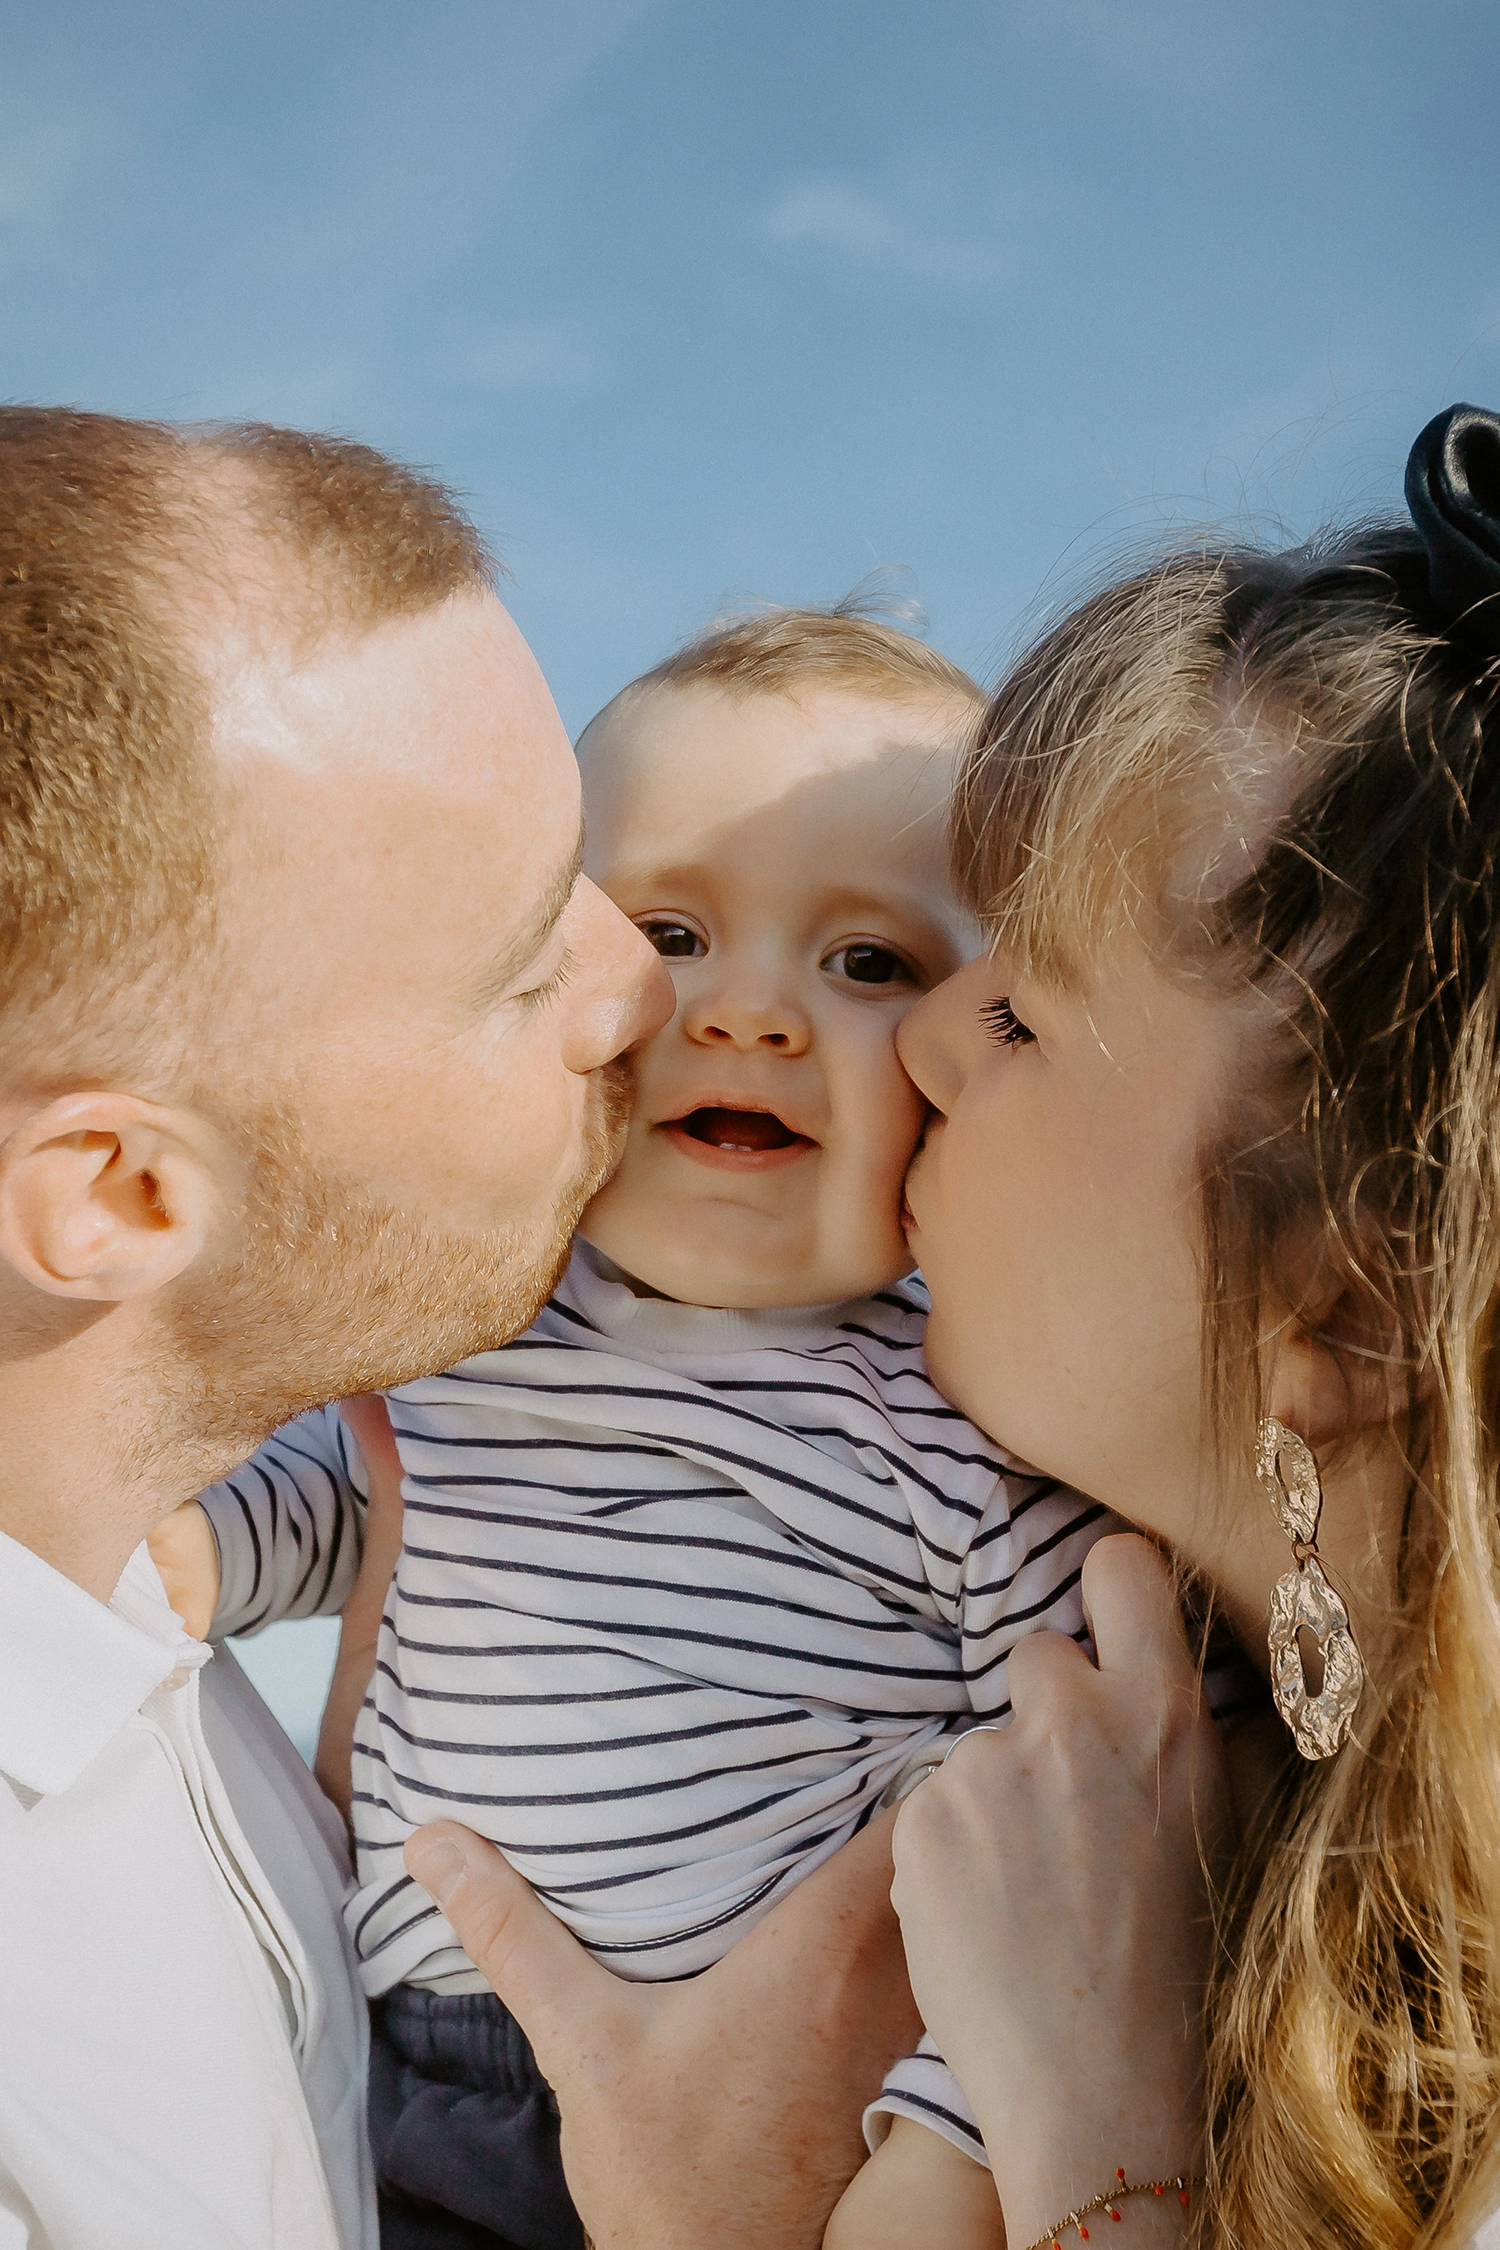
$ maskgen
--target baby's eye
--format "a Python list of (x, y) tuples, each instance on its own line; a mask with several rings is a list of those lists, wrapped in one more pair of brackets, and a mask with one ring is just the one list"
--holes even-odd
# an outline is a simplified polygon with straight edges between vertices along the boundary
[(668, 917), (649, 917), (636, 924), (660, 956), (667, 959), (689, 959), (705, 956), (709, 947), (700, 932), (684, 921)]
[(980, 1009), (980, 1019), (990, 1037), (1003, 1047), (1014, 1048), (1035, 1042), (1035, 1033), (1016, 1015), (1008, 996), (988, 1001)]
[(860, 985), (885, 987), (918, 984), (922, 980), (912, 964), (890, 947), (871, 941), (858, 941), (841, 946), (824, 958), (821, 965), (826, 972)]

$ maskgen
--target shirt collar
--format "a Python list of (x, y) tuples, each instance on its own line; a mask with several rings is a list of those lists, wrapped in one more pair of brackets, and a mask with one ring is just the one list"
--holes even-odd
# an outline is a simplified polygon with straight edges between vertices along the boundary
[(160, 1578), (144, 1544), (131, 1557), (107, 1607), (16, 1541), (0, 1533), (0, 1771), (37, 1796), (65, 1791), (174, 1671), (198, 1668), (211, 1652), (188, 1635), (166, 1601)]
[(655, 1296), (639, 1296), (625, 1281), (619, 1268), (588, 1244), (578, 1241), (556, 1298), (582, 1313), (586, 1320), (630, 1356), (670, 1358), (717, 1355), (760, 1349), (804, 1350), (844, 1322), (868, 1312), (867, 1300), (782, 1308), (750, 1309), (703, 1307)]

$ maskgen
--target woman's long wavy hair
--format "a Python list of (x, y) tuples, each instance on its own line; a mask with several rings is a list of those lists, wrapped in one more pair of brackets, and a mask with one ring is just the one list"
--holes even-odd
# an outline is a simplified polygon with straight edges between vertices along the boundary
[(1036, 976), (1078, 987), (1100, 952), (1129, 941), (1238, 1010), (1237, 1086), (1201, 1146), (1204, 1361), (1222, 1462), (1249, 1460), (1269, 1310), (1300, 1276), (1299, 1317), (1343, 1355), (1378, 1356), (1393, 1380), (1410, 1481), (1394, 1607), (1349, 1743), (1328, 1765), (1294, 1768), (1247, 1861), (1210, 2007), (1210, 2138), (1201, 2240), (1229, 2250), (1385, 2250), (1462, 2242), (1500, 2192), (1500, 1141), (1500, 706), (1500, 669), (1450, 640), (1426, 610), (1424, 553), (1410, 529), (1376, 526), (1288, 555), (1236, 549), (1178, 554), (1097, 595), (1043, 637), (995, 693), (958, 787), (954, 841), (960, 885), (999, 946)]

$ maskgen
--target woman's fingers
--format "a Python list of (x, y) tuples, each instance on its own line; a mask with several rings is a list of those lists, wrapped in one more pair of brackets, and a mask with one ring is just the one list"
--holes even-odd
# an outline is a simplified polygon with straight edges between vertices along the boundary
[(1136, 1533), (1122, 1533), (1100, 1539), (1084, 1561), (1082, 1583), (1084, 1609), (1095, 1644), (1099, 1673), (1154, 1686), (1192, 1686), (1195, 1674), (1187, 1643), (1172, 1566), (1160, 1549)]
[(1115, 1534), (1098, 1541), (1086, 1558), (1082, 1577), (1083, 1606), (1096, 1651), (1096, 1664), (1066, 1635), (1043, 1631), (1026, 1636), (1008, 1653), (1007, 1684), (1013, 1710), (1018, 1718), (1107, 1682), (1121, 1689), (1143, 1688), (1154, 1697), (1195, 1688), (1196, 1674), (1187, 1644), (1171, 1565), (1158, 1548), (1137, 1534)]
[(1027, 1635), (1010, 1650), (1007, 1660), (1006, 1686), (1014, 1714), (1018, 1720), (1040, 1706), (1084, 1691), (1098, 1676), (1086, 1653), (1068, 1636), (1058, 1631), (1040, 1631)]
[(1024, 1638), (1009, 1654), (1007, 1686), (1017, 1727), (1016, 1743), (1046, 1740), (1050, 1757), (1071, 1768), (1088, 1763), (1096, 1735), (1154, 1761), (1169, 1742), (1189, 1742), (1202, 1706), (1197, 1669), (1188, 1648), (1171, 1564), (1152, 1543), (1132, 1533), (1102, 1539), (1090, 1552), (1084, 1564), (1082, 1588), (1085, 1611), (1097, 1652), (1097, 1662), (1062, 1634), (1042, 1632)]
[(571, 2060), (588, 2046), (591, 2027), (614, 2010), (625, 1987), (590, 1957), (495, 1847), (452, 1821), (440, 1821), (419, 1830), (408, 1839), (403, 1855), (408, 1872), (436, 1900), (470, 1957), (526, 2032), (545, 2077), (561, 2090)]

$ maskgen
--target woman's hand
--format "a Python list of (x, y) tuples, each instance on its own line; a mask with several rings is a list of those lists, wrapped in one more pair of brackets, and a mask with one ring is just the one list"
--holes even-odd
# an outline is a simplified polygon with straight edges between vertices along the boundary
[(448, 1821), (417, 1832), (405, 1847), (408, 1869), (435, 1897), (471, 1956), (521, 2023), (560, 2102), (563, 2163), (572, 2195), (599, 2250), (816, 2250), (831, 2210), (866, 2154), (859, 2121), (890, 2063), (913, 2046), (919, 2033), (890, 1899), (890, 1818), (883, 1816), (802, 1884), (718, 1964), (695, 1978), (659, 1985), (624, 1982), (597, 1964), (538, 1900), (495, 1848)]
[[(1203, 2132), (1203, 2000), (1212, 1954), (1204, 1860), (1212, 1865), (1227, 1837), (1227, 1795), (1218, 1737), (1199, 1699), (1166, 1560), (1138, 1535), (1105, 1538), (1087, 1558), (1082, 1589), (1098, 1653), (1097, 1670), (1071, 1640), (1043, 1632), (1018, 1645), (1009, 1658), (1012, 1725), (962, 1739), (944, 1766), (902, 1805), (895, 1832), (893, 1901), (900, 1917), (915, 1997), (927, 2026), (975, 2107), (993, 2166), (1010, 2241), (1020, 2249), (1069, 2208), (1111, 2185), (1118, 2165), (1134, 2180), (1195, 2171)], [(1183, 2219), (1175, 2200), (1132, 2204), (1136, 2226), (1172, 2240)]]

